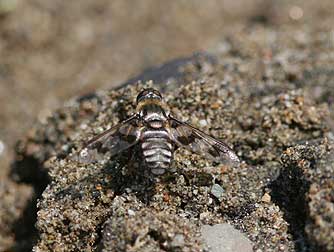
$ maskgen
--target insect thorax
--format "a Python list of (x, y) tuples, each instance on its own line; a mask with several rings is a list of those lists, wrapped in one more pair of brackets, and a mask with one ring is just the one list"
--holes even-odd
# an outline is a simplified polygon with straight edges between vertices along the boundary
[(149, 127), (156, 128), (160, 128), (164, 126), (164, 125), (167, 120), (167, 116), (165, 111), (161, 104), (154, 101), (149, 101), (144, 104), (141, 104), (139, 113), (142, 120), (145, 125)]

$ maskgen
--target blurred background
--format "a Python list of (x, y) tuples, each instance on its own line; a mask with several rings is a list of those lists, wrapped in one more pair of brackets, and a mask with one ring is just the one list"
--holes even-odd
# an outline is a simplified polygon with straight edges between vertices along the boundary
[[(156, 0), (135, 1), (131, 0), (88, 0), (72, 1), (50, 0), (0, 0), (0, 177), (7, 173), (14, 144), (37, 120), (43, 121), (54, 109), (63, 105), (69, 98), (86, 94), (98, 88), (109, 89), (117, 86), (149, 67), (156, 66), (174, 58), (188, 56), (196, 52), (219, 47), (220, 42), (237, 32), (246, 34), (253, 28), (287, 29), (291, 27), (303, 29), (316, 29), (320, 26), (330, 28), (334, 24), (326, 19), (334, 9), (334, 1), (326, 0), (321, 1), (255, 0), (212, 0), (208, 1), (196, 0), (191, 1), (187, 0), (172, 1)], [(264, 37), (256, 39), (268, 39)]]

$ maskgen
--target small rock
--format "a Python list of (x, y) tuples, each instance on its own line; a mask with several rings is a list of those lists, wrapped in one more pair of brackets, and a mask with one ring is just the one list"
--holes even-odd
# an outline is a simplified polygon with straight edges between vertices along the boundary
[(5, 148), (5, 147), (4, 143), (0, 140), (0, 155), (4, 152)]
[(135, 213), (132, 209), (128, 209), (128, 215), (130, 216), (134, 216), (135, 214)]
[(171, 244), (172, 247), (182, 247), (184, 244), (184, 236), (181, 234), (177, 234), (172, 241)]
[(201, 230), (202, 236), (205, 242), (210, 248), (212, 252), (251, 252), (253, 251), (251, 242), (239, 231), (232, 226), (228, 224), (219, 224), (212, 226), (208, 225), (204, 225)]
[(206, 120), (204, 119), (203, 119), (199, 121), (200, 126), (203, 127), (207, 126), (208, 124)]
[(261, 201), (265, 203), (270, 203), (271, 199), (271, 195), (270, 197), (269, 193), (266, 192), (263, 196), (262, 195)]
[(224, 189), (218, 184), (214, 184), (213, 186), (212, 184), (211, 193), (214, 196), (219, 200), (220, 200), (224, 192)]

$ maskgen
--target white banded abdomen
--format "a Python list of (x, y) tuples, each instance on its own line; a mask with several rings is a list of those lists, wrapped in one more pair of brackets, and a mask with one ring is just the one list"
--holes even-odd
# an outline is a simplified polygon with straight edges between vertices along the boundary
[(141, 147), (145, 162), (146, 166), (150, 169), (152, 173), (156, 175), (160, 175), (164, 173), (166, 169), (168, 169), (170, 165), (172, 158), (172, 145), (169, 138), (168, 132), (162, 128), (157, 129), (146, 129), (142, 134), (142, 142)]

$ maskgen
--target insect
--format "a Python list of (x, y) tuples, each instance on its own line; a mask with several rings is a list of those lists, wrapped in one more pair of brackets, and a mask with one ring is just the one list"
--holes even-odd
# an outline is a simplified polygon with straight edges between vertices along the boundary
[(139, 144), (145, 166), (150, 169), (151, 173), (155, 175), (162, 175), (170, 166), (173, 159), (173, 153), (176, 147), (183, 147), (193, 152), (205, 155), (207, 157), (219, 162), (227, 160), (237, 162), (239, 162), (238, 157), (228, 145), (221, 141), (210, 136), (185, 122), (180, 121), (171, 116), (160, 92), (152, 88), (141, 90), (136, 99), (137, 105), (136, 112), (127, 119), (90, 140), (84, 147), (80, 153), (82, 159), (89, 158), (91, 153), (95, 151), (104, 149), (112, 155), (119, 153), (135, 145)]

